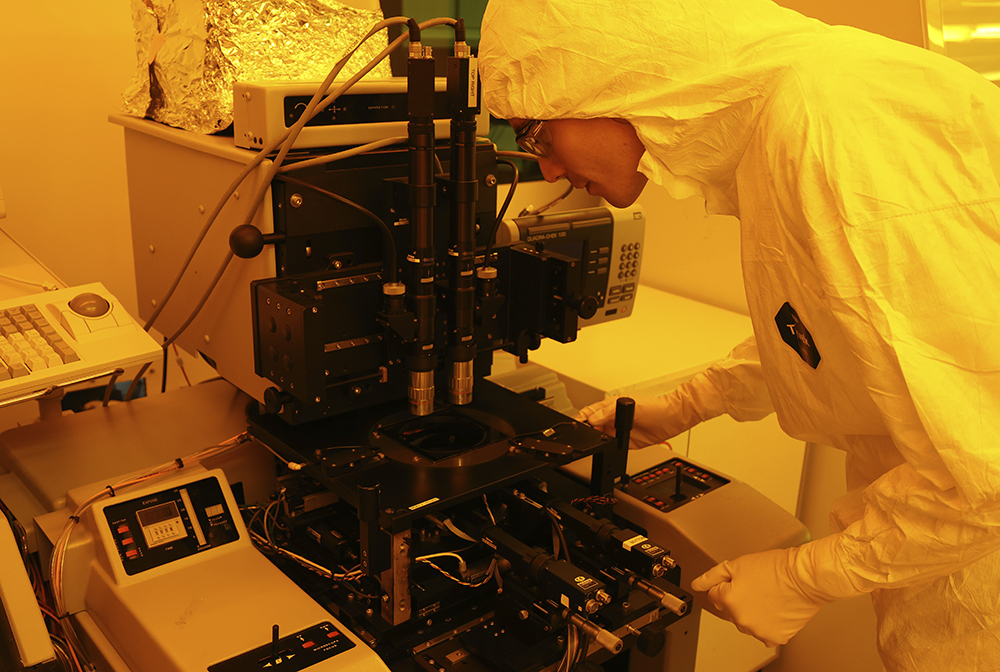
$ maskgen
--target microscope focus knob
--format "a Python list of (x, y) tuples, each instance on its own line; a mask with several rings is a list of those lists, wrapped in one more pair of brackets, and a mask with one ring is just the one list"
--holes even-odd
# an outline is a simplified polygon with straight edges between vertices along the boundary
[(585, 319), (590, 319), (596, 314), (599, 307), (599, 302), (597, 298), (592, 296), (581, 297), (575, 294), (570, 301), (570, 305), (576, 309), (580, 318)]
[(292, 401), (292, 397), (287, 393), (282, 391), (275, 387), (268, 387), (264, 393), (264, 409), (267, 414), (279, 414), (282, 410), (285, 404)]
[(237, 227), (232, 230), (229, 239), (230, 248), (237, 257), (247, 259), (259, 256), (265, 244), (272, 244), (284, 241), (286, 237), (282, 234), (264, 234), (254, 226), (246, 224)]
[(637, 639), (637, 649), (644, 655), (648, 657), (654, 657), (663, 649), (666, 639), (665, 634), (662, 629), (654, 629), (647, 627), (640, 630), (640, 633)]

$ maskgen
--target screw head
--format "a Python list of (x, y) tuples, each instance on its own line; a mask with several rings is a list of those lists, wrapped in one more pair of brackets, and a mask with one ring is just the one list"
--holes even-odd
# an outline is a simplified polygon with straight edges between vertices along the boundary
[(290, 197), (290, 203), (292, 207), (297, 208), (303, 204), (304, 200), (300, 194), (296, 193)]

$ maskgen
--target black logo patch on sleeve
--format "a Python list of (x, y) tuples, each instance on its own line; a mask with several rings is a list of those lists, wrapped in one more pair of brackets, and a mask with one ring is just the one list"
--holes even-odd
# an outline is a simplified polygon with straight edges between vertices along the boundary
[(814, 343), (811, 335), (792, 306), (786, 302), (775, 316), (775, 321), (781, 336), (785, 343), (795, 350), (806, 364), (815, 369), (819, 364), (821, 357)]

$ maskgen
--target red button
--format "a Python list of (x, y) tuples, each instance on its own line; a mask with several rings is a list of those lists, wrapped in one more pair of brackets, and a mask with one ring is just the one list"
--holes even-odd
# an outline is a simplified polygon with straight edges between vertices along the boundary
[(128, 532), (130, 528), (126, 525), (122, 525), (117, 528), (118, 533), (120, 534), (124, 534)]
[(333, 638), (339, 636), (340, 633), (336, 631), (333, 631), (327, 634), (328, 638)]
[(126, 556), (131, 559), (131, 558), (135, 558), (138, 554), (138, 550), (132, 549), (134, 550), (130, 550), (126, 551)]
[(125, 545), (129, 545), (134, 544), (134, 542), (133, 538), (129, 537), (122, 540), (122, 544)]
[(302, 648), (306, 649), (311, 648), (315, 645), (313, 641), (307, 641), (302, 644)]

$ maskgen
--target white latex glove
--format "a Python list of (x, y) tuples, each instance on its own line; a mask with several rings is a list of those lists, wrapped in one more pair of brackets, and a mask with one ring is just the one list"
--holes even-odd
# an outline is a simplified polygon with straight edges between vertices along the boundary
[[(685, 384), (669, 394), (661, 396), (634, 396), (635, 406), (633, 428), (630, 435), (630, 448), (635, 449), (662, 443), (680, 434), (703, 421), (715, 416), (719, 411), (707, 413), (698, 390), (689, 384)], [(576, 420), (587, 423), (602, 432), (614, 436), (617, 397), (610, 397), (585, 408), (576, 416)]]
[(855, 587), (836, 552), (839, 535), (832, 535), (800, 546), (752, 554), (719, 564), (693, 581), (690, 588), (696, 591), (708, 591), (708, 599), (716, 608), (716, 614), (734, 623), (741, 632), (751, 635), (770, 647), (785, 644), (814, 616), (823, 604), (860, 595), (869, 591)]

